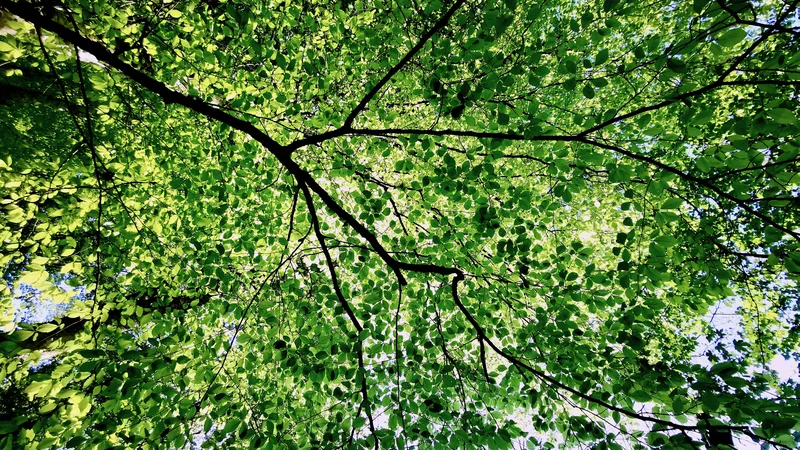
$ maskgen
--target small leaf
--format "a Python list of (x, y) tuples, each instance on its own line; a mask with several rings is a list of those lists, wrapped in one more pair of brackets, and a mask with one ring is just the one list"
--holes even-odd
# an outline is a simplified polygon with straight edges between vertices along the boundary
[(620, 0), (605, 0), (603, 4), (603, 8), (604, 12), (609, 12), (616, 8), (616, 7), (620, 2)]
[(655, 242), (660, 245), (667, 247), (671, 247), (676, 245), (678, 244), (678, 240), (671, 236), (659, 236), (659, 237), (655, 239)]
[(593, 14), (590, 12), (586, 12), (588, 13), (584, 13), (581, 17), (581, 23), (582, 27), (586, 28), (587, 27), (593, 22), (594, 18)]
[(44, 324), (39, 327), (38, 326), (37, 332), (42, 333), (49, 333), (58, 329), (58, 326), (51, 324), (47, 323), (49, 324)]
[(54, 410), (58, 406), (56, 402), (51, 402), (41, 407), (38, 412), (41, 414), (45, 414)]
[(701, 400), (706, 410), (710, 412), (716, 411), (720, 407), (719, 398), (716, 393), (709, 391), (704, 391), (701, 395)]
[(34, 272), (28, 272), (19, 278), (19, 282), (31, 285), (35, 285), (47, 278), (47, 273), (43, 271), (36, 271)]
[(793, 112), (788, 109), (784, 108), (774, 108), (768, 112), (769, 117), (773, 119), (776, 122), (782, 124), (793, 124), (796, 118)]
[(693, 9), (695, 13), (700, 14), (701, 14), (706, 6), (709, 2), (709, 0), (694, 0), (693, 3)]
[(509, 115), (505, 113), (499, 112), (497, 120), (498, 124), (503, 125), (508, 125), (509, 123)]
[(45, 396), (50, 390), (52, 386), (52, 380), (46, 380), (44, 381), (36, 381), (32, 382), (29, 386), (25, 388), (24, 392), (32, 396), (36, 396), (41, 397)]
[(701, 157), (696, 160), (696, 162), (697, 168), (701, 171), (707, 174), (710, 170), (710, 166), (707, 158), (705, 157)]
[(0, 342), (0, 352), (7, 356), (10, 356), (20, 350), (20, 348), (16, 343), (7, 340)]
[(737, 28), (728, 31), (717, 39), (718, 44), (723, 47), (731, 47), (737, 44), (743, 40), (747, 35), (747, 34), (743, 29)]
[(667, 62), (667, 68), (677, 73), (686, 73), (686, 66), (685, 62), (679, 59), (675, 58), (670, 58)]
[(183, 15), (182, 14), (180, 11), (176, 10), (170, 10), (169, 13), (170, 16), (174, 18), (179, 18)]
[(595, 97), (595, 93), (594, 89), (592, 85), (588, 83), (584, 85), (582, 92), (584, 96), (588, 99), (591, 99)]
[(235, 418), (232, 419), (228, 421), (223, 429), (223, 433), (226, 434), (230, 433), (234, 431), (240, 426), (241, 422), (241, 421)]
[(768, 416), (763, 422), (763, 428), (778, 431), (788, 431), (797, 423), (797, 419), (789, 417)]
[(661, 208), (664, 209), (679, 209), (683, 203), (683, 200), (678, 198), (670, 198), (664, 202)]
[(609, 54), (609, 53), (608, 49), (603, 49), (599, 51), (595, 57), (595, 65), (599, 65), (604, 63), (608, 60)]
[(683, 400), (681, 397), (677, 397), (672, 400), (672, 408), (674, 413), (677, 414), (681, 414), (684, 410), (684, 405)]

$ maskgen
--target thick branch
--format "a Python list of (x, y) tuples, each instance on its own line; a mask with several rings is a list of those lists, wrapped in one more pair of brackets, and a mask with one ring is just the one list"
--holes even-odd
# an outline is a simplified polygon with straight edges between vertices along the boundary
[[(220, 122), (246, 133), (259, 142), (283, 164), (300, 182), (304, 183), (321, 198), (326, 205), (339, 217), (372, 245), (376, 252), (394, 271), (401, 285), (406, 283), (400, 270), (403, 266), (421, 268), (426, 266), (398, 262), (392, 258), (378, 241), (377, 237), (338, 204), (310, 175), (291, 160), (287, 148), (282, 146), (252, 124), (222, 111), (199, 99), (171, 90), (167, 86), (125, 63), (99, 43), (93, 41), (39, 14), (36, 9), (9, 2), (5, 0), (0, 0), (0, 6), (20, 17), (55, 33), (63, 39), (76, 45), (115, 68), (134, 81), (162, 98), (165, 103), (176, 103), (187, 107), (209, 118)], [(437, 270), (421, 270), (428, 272)]]
[(0, 0), (0, 7), (37, 26), (48, 30), (54, 33), (62, 39), (76, 45), (97, 58), (113, 67), (134, 81), (160, 97), (167, 104), (179, 104), (207, 117), (228, 125), (235, 129), (245, 132), (263, 145), (271, 152), (279, 157), (286, 155), (281, 146), (264, 132), (260, 130), (250, 123), (220, 110), (198, 98), (193, 97), (174, 91), (161, 82), (154, 79), (121, 60), (103, 45), (85, 37), (74, 31), (40, 14), (37, 9), (26, 3), (14, 3), (7, 0)]
[(286, 164), (290, 172), (294, 174), (299, 183), (303, 183), (320, 197), (324, 204), (343, 221), (352, 228), (362, 237), (369, 242), (376, 252), (393, 271), (397, 277), (401, 286), (408, 284), (402, 273), (403, 270), (425, 273), (433, 273), (445, 275), (451, 275), (461, 272), (457, 269), (430, 264), (410, 263), (397, 260), (380, 244), (376, 235), (370, 231), (333, 199), (329, 193), (317, 183), (315, 179), (307, 172), (301, 168), (293, 161), (289, 160)]
[(366, 380), (366, 370), (364, 362), (362, 343), (360, 335), (363, 329), (354, 312), (342, 293), (332, 258), (325, 242), (325, 238), (321, 231), (317, 214), (316, 209), (314, 205), (312, 196), (304, 180), (298, 178), (298, 186), (303, 192), (310, 215), (313, 228), (322, 250), (329, 270), (334, 291), (341, 306), (347, 314), (354, 327), (359, 335), (357, 345), (358, 366), (361, 373), (361, 382), (360, 389), (362, 396), (362, 403), (366, 412), (370, 430), (375, 441), (375, 448), (378, 449), (378, 439), (375, 433), (374, 421), (368, 395), (368, 388)]
[(441, 130), (421, 129), (354, 129), (344, 133), (350, 135), (373, 136), (414, 135), (445, 136), (482, 138), (487, 139), (496, 139), (516, 141), (562, 141), (566, 142), (573, 141), (580, 141), (582, 137), (567, 135), (549, 135), (527, 136), (511, 132), (482, 132), (466, 130), (461, 130), (445, 129)]
[(315, 179), (307, 172), (301, 168), (293, 161), (289, 160), (287, 167), (297, 180), (301, 187), (305, 187), (316, 193), (327, 207), (333, 212), (344, 222), (353, 229), (361, 236), (368, 241), (375, 251), (394, 271), (399, 283), (404, 286), (407, 282), (400, 271), (396, 266), (396, 261), (386, 250), (380, 243), (375, 235), (370, 231), (333, 199), (329, 193), (317, 183)]

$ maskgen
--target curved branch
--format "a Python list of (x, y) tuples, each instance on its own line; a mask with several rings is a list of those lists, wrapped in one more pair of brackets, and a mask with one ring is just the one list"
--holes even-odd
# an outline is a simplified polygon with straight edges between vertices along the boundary
[(445, 129), (441, 130), (431, 129), (409, 129), (355, 129), (349, 130), (343, 134), (367, 136), (415, 135), (467, 137), (490, 139), (496, 139), (516, 141), (581, 141), (581, 136), (565, 135), (546, 135), (526, 136), (511, 132), (482, 132), (466, 130), (461, 130)]
[(584, 393), (561, 382), (543, 372), (538, 370), (516, 357), (499, 348), (492, 340), (487, 337), (483, 328), (466, 308), (458, 296), (458, 282), (464, 280), (464, 273), (458, 273), (451, 282), (452, 296), (454, 301), (467, 320), (475, 330), (479, 338), (483, 341), (499, 355), (518, 368), (522, 368), (555, 388), (568, 392), (583, 400), (634, 419), (661, 425), (679, 430), (694, 431), (708, 429), (722, 429), (740, 432), (751, 437), (783, 447), (790, 448), (756, 435), (746, 427), (740, 426), (718, 425), (687, 425), (673, 422), (655, 417), (650, 417), (619, 407), (597, 398)]
[(404, 285), (407, 283), (404, 277), (400, 271), (396, 266), (396, 261), (379, 242), (377, 237), (348, 212), (323, 188), (317, 182), (309, 173), (301, 168), (292, 159), (285, 162), (288, 169), (295, 177), (300, 185), (316, 193), (327, 207), (346, 224), (352, 228), (361, 236), (368, 241), (375, 251), (394, 271), (400, 285)]
[(438, 31), (446, 25), (450, 18), (466, 0), (457, 0), (443, 16), (437, 22), (401, 60), (387, 72), (384, 76), (362, 99), (346, 118), (342, 126), (336, 129), (323, 133), (296, 141), (285, 147), (290, 154), (296, 150), (305, 146), (318, 144), (324, 141), (352, 133), (352, 124), (358, 115), (365, 109), (368, 104), (389, 81), (395, 75), (411, 60)]
[(578, 134), (578, 136), (584, 137), (590, 134), (627, 119), (644, 113), (662, 108), (686, 99), (702, 95), (715, 89), (725, 84), (725, 79), (760, 45), (773, 33), (765, 32), (757, 39), (740, 55), (733, 61), (727, 69), (721, 73), (714, 82), (695, 90), (671, 97), (658, 103), (643, 107), (615, 117), (589, 128)]
[(279, 158), (287, 156), (282, 146), (264, 132), (258, 129), (251, 123), (231, 115), (198, 98), (189, 96), (171, 89), (163, 83), (154, 79), (124, 62), (102, 44), (85, 37), (41, 14), (32, 5), (24, 3), (14, 3), (7, 0), (0, 0), (0, 7), (25, 20), (37, 26), (48, 30), (54, 33), (62, 39), (75, 45), (118, 70), (132, 80), (160, 97), (167, 104), (179, 104), (207, 117), (228, 125), (235, 129), (245, 132), (263, 145), (272, 153)]

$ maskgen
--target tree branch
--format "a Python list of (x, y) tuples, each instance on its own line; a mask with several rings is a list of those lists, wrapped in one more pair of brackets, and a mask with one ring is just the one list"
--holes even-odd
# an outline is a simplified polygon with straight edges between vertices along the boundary
[(466, 130), (459, 130), (445, 129), (441, 130), (419, 129), (412, 129), (352, 129), (342, 134), (366, 136), (416, 135), (467, 137), (490, 139), (496, 139), (518, 141), (581, 141), (581, 136), (563, 135), (547, 135), (527, 136), (511, 132), (482, 132)]
[(345, 298), (341, 290), (333, 261), (320, 229), (319, 221), (310, 191), (304, 181), (298, 179), (298, 186), (303, 192), (315, 234), (319, 242), (329, 270), (334, 291), (339, 301), (340, 305), (346, 313), (359, 334), (364, 330), (351, 307)]
[(791, 236), (796, 240), (800, 241), (800, 234), (785, 226), (779, 224), (769, 216), (751, 207), (747, 201), (738, 198), (724, 191), (707, 180), (702, 178), (697, 177), (665, 164), (650, 157), (634, 153), (617, 146), (589, 139), (582, 139), (582, 142), (595, 146), (613, 151), (639, 161), (645, 162), (667, 172), (673, 173), (686, 181), (694, 183), (710, 190), (719, 196), (732, 202), (745, 211), (754, 216), (759, 218), (765, 223)]
[(500, 348), (487, 336), (483, 328), (466, 308), (458, 296), (458, 282), (464, 280), (464, 274), (460, 272), (451, 281), (452, 297), (457, 306), (478, 335), (478, 339), (481, 339), (499, 355), (515, 366), (526, 370), (538, 378), (554, 387), (568, 392), (583, 400), (634, 419), (661, 425), (679, 430), (693, 431), (712, 428), (736, 431), (763, 440), (763, 438), (757, 436), (745, 427), (724, 425), (685, 425), (654, 417), (646, 416), (611, 404), (605, 401), (586, 394), (559, 381), (543, 372), (538, 370)]
[(102, 44), (87, 38), (40, 14), (36, 8), (26, 3), (14, 3), (7, 0), (0, 0), (0, 7), (25, 20), (37, 26), (48, 30), (54, 33), (62, 39), (76, 45), (122, 73), (134, 81), (160, 97), (167, 104), (179, 104), (207, 117), (228, 125), (235, 129), (245, 132), (266, 147), (271, 153), (280, 158), (288, 156), (281, 145), (251, 123), (233, 116), (198, 98), (192, 97), (172, 90), (163, 83), (154, 79), (124, 62)]
[(298, 186), (303, 192), (310, 215), (313, 228), (326, 260), (327, 265), (329, 269), (334, 291), (341, 306), (345, 311), (353, 324), (358, 334), (356, 346), (357, 346), (358, 366), (361, 373), (361, 387), (362, 400), (368, 420), (370, 430), (375, 441), (375, 448), (378, 449), (378, 438), (375, 434), (374, 421), (372, 414), (368, 393), (368, 388), (366, 380), (366, 370), (364, 362), (362, 340), (360, 334), (364, 330), (354, 312), (342, 293), (332, 258), (320, 228), (319, 221), (311, 193), (304, 181), (298, 178)]
[(368, 104), (386, 84), (395, 75), (417, 54), (432, 37), (437, 32), (446, 25), (450, 18), (466, 0), (457, 0), (451, 7), (439, 20), (401, 60), (387, 72), (381, 80), (366, 94), (355, 108), (349, 114), (341, 127), (313, 136), (298, 140), (286, 146), (286, 149), (290, 154), (296, 150), (305, 146), (318, 144), (324, 141), (351, 133), (352, 129), (352, 124), (356, 117), (365, 109)]
[(658, 103), (636, 109), (625, 114), (617, 116), (585, 130), (577, 135), (583, 137), (624, 120), (644, 113), (662, 108), (683, 100), (701, 95), (713, 90), (725, 84), (725, 78), (729, 75), (760, 45), (772, 34), (769, 32), (765, 32), (757, 39), (740, 55), (734, 61), (714, 82), (695, 90), (671, 97)]
[(450, 8), (436, 23), (432, 28), (421, 37), (419, 41), (400, 61), (387, 72), (384, 76), (362, 99), (346, 118), (342, 127), (344, 129), (350, 129), (353, 122), (360, 112), (364, 110), (368, 104), (389, 81), (396, 74), (417, 54), (432, 37), (436, 33), (446, 25), (452, 15), (458, 10), (465, 0), (457, 0)]

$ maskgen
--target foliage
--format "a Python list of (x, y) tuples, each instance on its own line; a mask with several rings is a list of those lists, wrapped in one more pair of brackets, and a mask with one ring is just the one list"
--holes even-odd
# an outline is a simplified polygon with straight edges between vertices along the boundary
[[(0, 263), (4, 268), (0, 377), (6, 400), (0, 424), (0, 448), (519, 448), (724, 448), (742, 438), (791, 449), (800, 441), (798, 383), (779, 379), (769, 366), (775, 355), (798, 359), (800, 253), (799, 99), (800, 43), (795, 1), (697, 0), (691, 2), (414, 0), (265, 2), (250, 0), (168, 1), (0, 0), (2, 77), (0, 160)], [(35, 291), (38, 301), (69, 305), (50, 321), (28, 321), (16, 294)], [(50, 358), (48, 370), (30, 369)]]

